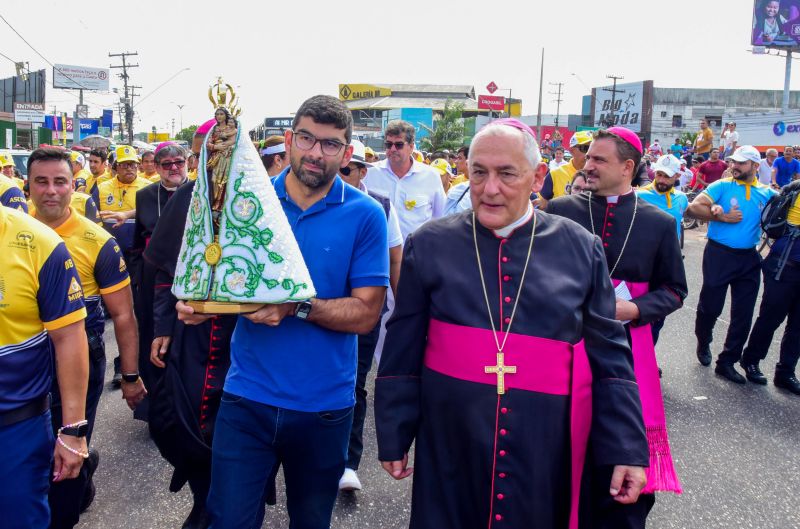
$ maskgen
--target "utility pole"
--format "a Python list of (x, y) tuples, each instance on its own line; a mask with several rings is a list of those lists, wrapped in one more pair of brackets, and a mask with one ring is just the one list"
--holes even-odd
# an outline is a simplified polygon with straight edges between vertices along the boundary
[(565, 83), (560, 82), (556, 83), (548, 83), (553, 86), (557, 86), (557, 92), (549, 92), (550, 95), (556, 95), (556, 99), (552, 100), (552, 101), (557, 103), (557, 111), (555, 121), (555, 127), (558, 128), (559, 126), (560, 104), (563, 101), (561, 97), (562, 93), (562, 88)]
[(617, 90), (616, 86), (617, 84), (617, 80), (625, 79), (622, 76), (608, 75), (605, 77), (613, 80), (613, 86), (611, 89), (605, 88), (601, 89), (604, 91), (610, 92), (612, 93), (612, 97), (610, 109), (610, 114), (607, 115), (606, 120), (606, 126), (614, 126), (615, 122), (615, 116), (616, 96), (617, 92), (621, 94), (626, 92), (623, 90)]
[(537, 123), (537, 137), (538, 141), (541, 141), (541, 111), (542, 107), (543, 85), (543, 81), (544, 59), (545, 49), (542, 47), (540, 74), (539, 98), (538, 102)]
[(171, 121), (171, 138), (175, 139), (175, 118), (172, 118)]
[(131, 145), (133, 141), (133, 97), (130, 91), (128, 69), (138, 67), (138, 64), (129, 64), (126, 57), (137, 56), (139, 52), (123, 52), (114, 54), (109, 53), (109, 57), (121, 57), (122, 65), (112, 65), (109, 67), (113, 69), (122, 68), (122, 73), (118, 76), (123, 80), (124, 86), (124, 99), (125, 113), (124, 117), (128, 134), (128, 141)]

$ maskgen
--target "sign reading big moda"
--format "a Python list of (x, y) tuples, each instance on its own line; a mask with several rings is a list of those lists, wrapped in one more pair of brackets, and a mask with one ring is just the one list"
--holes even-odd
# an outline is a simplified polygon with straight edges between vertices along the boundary
[(67, 89), (79, 89), (99, 91), (109, 91), (109, 69), (59, 64), (55, 64), (53, 75), (53, 87)]
[[(648, 88), (652, 91), (652, 81), (619, 84), (605, 86), (592, 89), (592, 93), (594, 126), (600, 127), (623, 126), (639, 134), (649, 126), (650, 113), (647, 109), (652, 107), (652, 93), (648, 94)], [(642, 123), (647, 119), (648, 123)]]

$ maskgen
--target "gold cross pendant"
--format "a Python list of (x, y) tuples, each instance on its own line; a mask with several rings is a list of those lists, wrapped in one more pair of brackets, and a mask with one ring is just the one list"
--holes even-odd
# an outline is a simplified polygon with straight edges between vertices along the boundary
[(504, 375), (516, 373), (517, 370), (516, 366), (506, 366), (504, 363), (504, 353), (498, 351), (497, 356), (497, 364), (494, 366), (485, 366), (485, 373), (493, 373), (497, 375), (497, 391), (498, 395), (503, 395), (505, 392)]

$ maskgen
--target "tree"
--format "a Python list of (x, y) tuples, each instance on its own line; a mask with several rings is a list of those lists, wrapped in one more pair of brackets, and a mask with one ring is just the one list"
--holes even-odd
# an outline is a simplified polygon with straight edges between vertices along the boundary
[(175, 139), (185, 141), (191, 145), (194, 134), (197, 129), (197, 125), (192, 125), (185, 128), (180, 131), (176, 134)]
[(420, 125), (429, 132), (429, 135), (421, 140), (420, 147), (423, 150), (433, 152), (440, 151), (445, 148), (451, 151), (456, 150), (463, 145), (464, 139), (464, 125), (462, 117), (464, 106), (462, 103), (453, 103), (448, 99), (445, 104), (444, 112), (434, 119), (434, 125), (432, 129), (424, 125)]

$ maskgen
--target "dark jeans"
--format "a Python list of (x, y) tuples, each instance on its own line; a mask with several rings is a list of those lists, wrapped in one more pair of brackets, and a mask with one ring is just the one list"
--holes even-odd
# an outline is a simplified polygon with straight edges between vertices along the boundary
[(0, 467), (0, 526), (4, 529), (46, 529), (50, 521), (50, 512), (47, 501), (47, 495), (54, 445), (54, 437), (50, 424), (52, 420), (48, 411), (40, 415), (8, 426), (0, 427)]
[[(83, 464), (77, 478), (50, 484), (49, 502), (52, 515), (51, 529), (69, 529), (78, 524), (81, 504), (89, 481), (89, 472), (88, 465)], [(102, 331), (87, 331), (89, 350), (89, 377), (86, 404), (86, 417), (88, 423), (87, 445), (91, 440), (97, 408), (103, 389), (106, 364), (105, 350)], [(55, 376), (52, 391), (52, 427), (54, 435), (62, 425), (60, 393)]]
[(703, 257), (703, 283), (700, 294), (695, 325), (695, 333), (699, 345), (710, 345), (713, 339), (713, 329), (717, 319), (722, 313), (728, 288), (731, 290), (731, 309), (730, 324), (723, 349), (717, 360), (717, 364), (733, 364), (739, 361), (749, 333), (758, 293), (761, 273), (761, 259), (755, 249), (741, 250), (729, 248), (709, 239)]
[(758, 317), (750, 335), (749, 340), (742, 357), (742, 364), (757, 364), (766, 358), (774, 333), (783, 321), (788, 318), (784, 334), (781, 342), (779, 363), (776, 372), (788, 375), (794, 374), (800, 353), (800, 263), (788, 262), (783, 270), (780, 281), (775, 280), (775, 271), (778, 259), (771, 255), (764, 261), (764, 289)]
[(353, 412), (353, 421), (350, 433), (346, 468), (358, 470), (363, 451), (363, 430), (367, 409), (367, 402), (366, 379), (372, 365), (375, 351), (379, 336), (381, 325), (380, 321), (370, 333), (358, 336), (358, 362), (355, 395), (356, 402)]
[(345, 468), (348, 438), (352, 423), (352, 408), (318, 412), (300, 412), (262, 404), (225, 392), (222, 397), (212, 445), (212, 480), (207, 505), (214, 529), (256, 529), (261, 527), (266, 491), (270, 477), (277, 465), (282, 464), (286, 484), (287, 508), (290, 520), (289, 529), (328, 529), (338, 490), (338, 482)]

